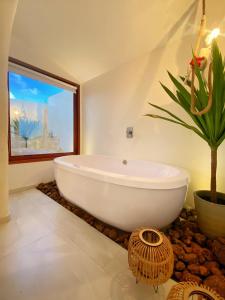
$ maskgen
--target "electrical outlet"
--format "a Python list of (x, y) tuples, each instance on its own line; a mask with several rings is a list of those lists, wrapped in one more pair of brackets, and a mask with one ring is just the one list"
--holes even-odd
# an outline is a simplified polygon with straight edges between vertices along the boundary
[(126, 137), (129, 138), (133, 138), (133, 127), (127, 127), (126, 132)]

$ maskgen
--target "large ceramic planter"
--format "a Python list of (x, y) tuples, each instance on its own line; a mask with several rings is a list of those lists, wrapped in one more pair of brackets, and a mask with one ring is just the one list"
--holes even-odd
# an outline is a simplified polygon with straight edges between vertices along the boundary
[[(197, 218), (199, 226), (202, 232), (206, 234), (209, 237), (216, 237), (221, 236), (225, 237), (225, 205), (221, 204), (216, 204), (206, 200), (204, 199), (210, 199), (210, 191), (200, 190), (202, 191), (196, 191), (194, 194), (195, 206), (197, 213)], [(217, 197), (225, 202), (225, 194), (221, 193), (217, 193)]]

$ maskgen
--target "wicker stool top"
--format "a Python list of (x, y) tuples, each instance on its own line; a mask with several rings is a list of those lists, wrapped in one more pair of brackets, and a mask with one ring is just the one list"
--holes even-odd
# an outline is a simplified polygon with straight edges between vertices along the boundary
[(157, 230), (153, 229), (148, 229), (142, 229), (139, 234), (139, 237), (141, 241), (147, 245), (151, 246), (152, 247), (156, 247), (162, 244), (163, 240), (163, 237), (161, 233)]
[(174, 286), (169, 293), (167, 300), (187, 300), (192, 299), (189, 297), (195, 296), (199, 296), (198, 300), (199, 299), (210, 300), (223, 300), (225, 299), (220, 296), (213, 290), (207, 286), (203, 285), (198, 285), (197, 283), (193, 282), (181, 282)]

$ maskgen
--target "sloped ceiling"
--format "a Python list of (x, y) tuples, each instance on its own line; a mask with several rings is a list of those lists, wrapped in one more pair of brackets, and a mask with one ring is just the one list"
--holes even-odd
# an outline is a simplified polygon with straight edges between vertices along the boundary
[(191, 27), (196, 22), (195, 13), (198, 9), (198, 1), (182, 0), (19, 0), (13, 31), (10, 55), (29, 63), (70, 78), (75, 79), (80, 82), (85, 82), (149, 51), (167, 40), (168, 35), (174, 36), (177, 30), (183, 23), (188, 22), (188, 16), (192, 14), (193, 18)]

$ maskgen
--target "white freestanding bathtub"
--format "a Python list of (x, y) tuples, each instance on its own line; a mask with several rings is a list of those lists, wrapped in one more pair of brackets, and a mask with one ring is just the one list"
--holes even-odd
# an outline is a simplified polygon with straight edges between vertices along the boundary
[(155, 162), (138, 160), (124, 160), (106, 156), (90, 155), (79, 155), (77, 156), (68, 156), (60, 157), (55, 159), (55, 178), (61, 194), (68, 200), (74, 203), (99, 219), (118, 228), (128, 231), (132, 231), (141, 226), (152, 226), (156, 228), (162, 228), (170, 224), (179, 214), (183, 206), (185, 200), (188, 182), (188, 176), (186, 172), (178, 168)]

